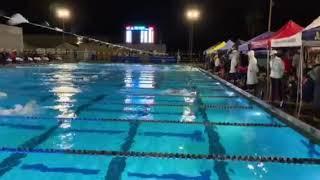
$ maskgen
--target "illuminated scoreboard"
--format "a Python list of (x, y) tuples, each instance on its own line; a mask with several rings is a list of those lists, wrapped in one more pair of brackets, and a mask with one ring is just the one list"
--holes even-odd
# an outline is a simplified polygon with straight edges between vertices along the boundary
[(125, 42), (128, 44), (136, 44), (140, 43), (142, 44), (147, 43), (151, 44), (154, 43), (155, 32), (155, 28), (151, 26), (148, 27), (144, 26), (126, 26), (125, 33)]

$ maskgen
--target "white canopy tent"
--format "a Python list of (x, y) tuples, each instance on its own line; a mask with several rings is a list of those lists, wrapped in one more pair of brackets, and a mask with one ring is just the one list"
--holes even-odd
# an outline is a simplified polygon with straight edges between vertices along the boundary
[(316, 19), (309, 25), (300, 32), (292, 36), (284, 38), (273, 40), (271, 40), (271, 46), (272, 48), (291, 47), (301, 47), (300, 52), (301, 50), (300, 56), (299, 73), (298, 80), (299, 82), (297, 96), (297, 102), (295, 103), (299, 104), (297, 107), (296, 112), (297, 110), (297, 114), (299, 117), (301, 113), (302, 103), (302, 97), (303, 91), (302, 93), (303, 75), (303, 69), (304, 49), (306, 47), (319, 47), (320, 43), (317, 41), (303, 41), (303, 34), (308, 31), (313, 29), (316, 28), (320, 27), (320, 16)]
[(271, 46), (272, 48), (289, 47), (301, 47), (303, 43), (302, 40), (302, 33), (311, 29), (318, 27), (320, 27), (320, 15), (318, 18), (313, 21), (310, 25), (305, 28), (304, 29), (304, 30), (292, 36), (284, 38), (271, 40)]

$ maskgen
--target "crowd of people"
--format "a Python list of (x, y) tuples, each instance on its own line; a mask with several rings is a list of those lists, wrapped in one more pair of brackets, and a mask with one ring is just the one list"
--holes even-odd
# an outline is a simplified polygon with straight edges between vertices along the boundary
[[(295, 103), (299, 95), (298, 92), (298, 86), (300, 73), (300, 66), (303, 65), (303, 85), (302, 83), (303, 101), (306, 103), (312, 103), (313, 110), (315, 119), (320, 119), (320, 56), (316, 56), (312, 62), (306, 62), (300, 63), (300, 49), (287, 49), (284, 51), (278, 50), (272, 50), (270, 53), (269, 68), (263, 65), (259, 65), (258, 61), (253, 50), (251, 50), (246, 53), (239, 52), (235, 49), (228, 52), (216, 52), (206, 56), (206, 67), (222, 78), (227, 80), (237, 86), (263, 99), (281, 105), (284, 103)], [(267, 73), (267, 68), (269, 72)]]
[(62, 58), (60, 56), (48, 53), (44, 54), (39, 54), (35, 51), (23, 51), (22, 53), (18, 53), (17, 50), (10, 50), (0, 49), (0, 64), (4, 65), (9, 64), (14, 64), (31, 63), (52, 62), (50, 61), (60, 60), (61, 62)]

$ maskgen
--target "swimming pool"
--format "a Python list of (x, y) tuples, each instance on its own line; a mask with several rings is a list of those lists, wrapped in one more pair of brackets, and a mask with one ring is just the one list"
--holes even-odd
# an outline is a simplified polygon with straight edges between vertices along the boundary
[(179, 179), (202, 180), (217, 179), (221, 180), (236, 179), (270, 179), (315, 180), (320, 178), (320, 146), (315, 144), (257, 105), (196, 68), (186, 66), (103, 64), (79, 64), (48, 65), (37, 67), (1, 68), (0, 74), (0, 179), (120, 179)]

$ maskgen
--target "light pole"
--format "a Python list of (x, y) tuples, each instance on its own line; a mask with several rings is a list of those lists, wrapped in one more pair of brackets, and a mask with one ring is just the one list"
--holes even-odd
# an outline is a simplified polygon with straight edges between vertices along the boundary
[[(267, 60), (267, 97), (269, 101), (271, 98), (271, 89), (269, 73), (270, 73), (270, 64), (269, 66), (270, 58), (270, 48), (268, 48), (267, 53), (268, 51)], [(272, 18), (273, 2), (273, 0), (269, 0), (269, 10), (268, 27), (268, 32), (271, 32)]]
[(268, 31), (271, 32), (271, 28), (272, 18), (272, 12), (273, 4), (273, 0), (269, 0), (269, 12), (268, 27)]
[(64, 37), (65, 25), (65, 20), (69, 19), (71, 15), (70, 10), (66, 8), (60, 8), (56, 9), (56, 15), (60, 20), (61, 18), (63, 28), (62, 26), (62, 29), (63, 30), (62, 35), (62, 39), (64, 43), (65, 39)]
[(189, 41), (189, 50), (190, 60), (192, 61), (193, 48), (194, 30), (194, 26), (195, 22), (199, 20), (200, 16), (200, 11), (198, 9), (194, 8), (190, 9), (188, 9), (185, 14), (187, 19), (190, 23)]

